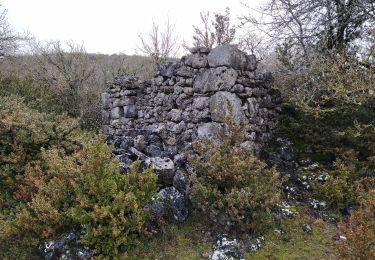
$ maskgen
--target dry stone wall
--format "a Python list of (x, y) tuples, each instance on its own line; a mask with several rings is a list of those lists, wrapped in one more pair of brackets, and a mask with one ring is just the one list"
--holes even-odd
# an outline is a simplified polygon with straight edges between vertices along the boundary
[[(179, 62), (170, 62), (159, 65), (154, 78), (148, 81), (141, 81), (133, 77), (122, 77), (116, 78), (108, 84), (106, 92), (102, 93), (103, 115), (103, 125), (104, 131), (109, 141), (115, 144), (114, 153), (120, 158), (121, 166), (125, 169), (136, 159), (140, 159), (153, 166), (159, 173), (159, 182), (165, 186), (174, 186), (182, 192), (181, 173), (175, 174), (183, 166), (186, 159), (181, 150), (191, 147), (191, 142), (199, 138), (214, 138), (225, 126), (224, 118), (229, 117), (242, 124), (246, 133), (245, 142), (241, 145), (256, 153), (269, 138), (276, 124), (279, 108), (280, 95), (272, 87), (272, 78), (270, 74), (256, 74), (256, 57), (247, 55), (231, 45), (222, 45), (211, 50), (206, 48), (193, 48), (190, 55), (183, 57)], [(177, 181), (175, 175), (180, 176)]]

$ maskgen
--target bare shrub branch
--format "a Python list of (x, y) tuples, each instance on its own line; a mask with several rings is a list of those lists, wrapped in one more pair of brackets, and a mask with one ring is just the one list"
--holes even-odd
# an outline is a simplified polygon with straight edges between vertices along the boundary
[(164, 30), (161, 31), (158, 24), (153, 23), (151, 30), (146, 37), (140, 33), (139, 35), (140, 45), (135, 49), (138, 51), (152, 58), (155, 63), (159, 63), (166, 60), (167, 58), (171, 58), (176, 57), (179, 49), (178, 42), (178, 38), (174, 35), (175, 25), (170, 24), (170, 20), (168, 16), (165, 26)]

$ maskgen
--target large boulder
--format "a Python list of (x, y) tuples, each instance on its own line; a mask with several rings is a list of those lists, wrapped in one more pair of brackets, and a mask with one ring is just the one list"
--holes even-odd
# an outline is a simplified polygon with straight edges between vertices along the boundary
[(210, 67), (215, 67), (224, 66), (231, 67), (235, 69), (252, 71), (256, 70), (256, 59), (254, 55), (247, 55), (243, 52), (237, 49), (235, 46), (226, 44), (217, 47), (212, 50), (209, 54), (207, 58), (208, 58), (208, 62)]
[(206, 70), (202, 73), (198, 75), (194, 82), (194, 90), (199, 93), (215, 92), (222, 90), (228, 90), (235, 84), (238, 74), (234, 69), (230, 68), (222, 67), (213, 68)]
[(239, 123), (243, 123), (247, 120), (243, 110), (241, 100), (233, 93), (222, 91), (220, 91), (211, 96), (209, 103), (211, 115), (212, 120), (218, 122), (225, 122), (225, 118), (232, 118), (235, 122)]
[(148, 207), (153, 217), (159, 220), (163, 220), (172, 223), (181, 223), (187, 218), (188, 214), (187, 202), (185, 196), (181, 193), (174, 187), (168, 187), (159, 191), (157, 197)]

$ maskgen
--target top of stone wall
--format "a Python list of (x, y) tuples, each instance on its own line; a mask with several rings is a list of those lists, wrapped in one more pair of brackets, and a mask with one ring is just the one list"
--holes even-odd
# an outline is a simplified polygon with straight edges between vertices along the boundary
[(242, 51), (241, 51), (234, 45), (225, 44), (217, 47), (211, 50), (211, 49), (204, 47), (196, 47), (189, 49), (192, 54), (185, 59), (183, 58), (185, 65), (190, 66), (194, 68), (202, 68), (207, 67), (214, 68), (222, 66), (230, 67), (234, 69), (242, 70), (247, 71), (255, 71), (257, 66), (257, 62), (254, 55), (248, 55)]

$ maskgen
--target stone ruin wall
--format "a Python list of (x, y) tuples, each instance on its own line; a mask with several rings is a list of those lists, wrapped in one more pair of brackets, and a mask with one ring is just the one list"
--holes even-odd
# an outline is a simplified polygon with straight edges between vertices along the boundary
[(119, 157), (121, 166), (125, 171), (135, 159), (140, 159), (152, 164), (159, 174), (159, 182), (166, 186), (176, 185), (175, 175), (177, 170), (182, 167), (186, 158), (182, 153), (182, 149), (190, 147), (192, 142), (198, 138), (212, 138), (224, 128), (223, 118), (229, 117), (244, 125), (245, 139), (242, 145), (256, 153), (268, 139), (277, 122), (280, 97), (279, 93), (272, 88), (272, 75), (256, 73), (256, 60), (254, 56), (247, 55), (230, 45), (223, 45), (211, 50), (206, 48), (193, 48), (190, 55), (183, 57), (179, 62), (170, 62), (159, 65), (154, 78), (148, 81), (141, 81), (133, 77), (119, 77), (108, 83), (106, 92), (102, 94), (103, 111), (102, 112), (104, 132), (108, 140), (115, 145), (114, 153)]

